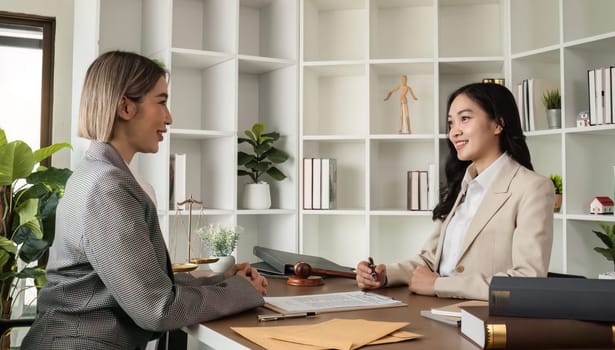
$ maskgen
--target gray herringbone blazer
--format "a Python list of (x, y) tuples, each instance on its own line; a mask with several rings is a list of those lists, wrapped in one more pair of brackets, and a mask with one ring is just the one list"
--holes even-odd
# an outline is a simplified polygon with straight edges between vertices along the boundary
[(143, 349), (148, 341), (163, 331), (174, 329), (246, 310), (263, 304), (263, 298), (244, 278), (236, 276), (224, 281), (219, 278), (197, 279), (185, 274), (172, 276), (169, 259), (160, 229), (155, 205), (139, 185), (122, 159), (112, 145), (93, 141), (82, 162), (68, 181), (65, 194), (57, 208), (55, 241), (51, 248), (47, 271), (48, 284), (40, 291), (38, 302), (38, 316), (22, 345), (22, 349), (80, 349)]

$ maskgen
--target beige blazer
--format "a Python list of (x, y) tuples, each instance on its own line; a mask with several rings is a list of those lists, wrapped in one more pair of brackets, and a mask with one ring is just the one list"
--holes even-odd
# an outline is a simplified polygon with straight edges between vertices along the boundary
[[(487, 300), (489, 284), (492, 276), (534, 276), (543, 277), (547, 275), (552, 245), (553, 227), (554, 188), (550, 180), (522, 166), (511, 158), (508, 158), (494, 181), (489, 188), (468, 229), (456, 268), (456, 276), (436, 278), (435, 291), (438, 297), (477, 299)], [(388, 285), (408, 284), (417, 265), (425, 265), (433, 271), (439, 271), (439, 267), (446, 228), (456, 210), (461, 198), (460, 192), (450, 213), (444, 221), (437, 220), (435, 229), (429, 237), (419, 255), (409, 260), (393, 264), (387, 265), (387, 273)]]

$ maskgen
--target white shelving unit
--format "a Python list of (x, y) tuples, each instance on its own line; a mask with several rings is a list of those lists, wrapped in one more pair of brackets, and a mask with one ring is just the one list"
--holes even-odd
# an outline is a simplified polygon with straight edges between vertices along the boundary
[[(251, 253), (254, 244), (318, 255), (352, 266), (369, 255), (384, 263), (404, 259), (417, 252), (432, 228), (431, 213), (405, 211), (406, 172), (436, 165), (439, 184), (444, 180), (443, 165), (448, 152), (445, 117), (446, 99), (456, 87), (485, 78), (503, 78), (511, 89), (526, 78), (546, 78), (560, 82), (563, 102), (562, 129), (533, 131), (526, 134), (536, 172), (546, 175), (558, 173), (564, 178), (564, 200), (562, 212), (556, 215), (551, 271), (594, 276), (613, 267), (592, 248), (602, 244), (591, 232), (599, 221), (615, 222), (614, 218), (587, 215), (589, 200), (596, 195), (613, 195), (613, 140), (615, 125), (575, 128), (576, 113), (588, 109), (586, 70), (615, 63), (615, 23), (608, 17), (615, 9), (615, 3), (609, 0), (143, 0), (101, 0), (75, 3), (74, 105), (73, 120), (76, 125), (80, 89), (87, 65), (100, 53), (112, 49), (130, 50), (163, 60), (171, 72), (170, 105), (174, 122), (158, 154), (139, 157), (133, 165), (156, 188), (162, 227), (167, 235), (178, 220), (164, 197), (169, 199), (169, 155), (186, 152), (188, 159), (187, 192), (206, 203), (205, 221), (235, 223), (245, 227), (237, 252), (238, 260), (258, 261)], [(244, 210), (239, 205), (245, 179), (236, 177), (236, 137), (258, 120), (282, 134), (280, 146), (292, 156), (281, 168), (289, 178), (282, 182), (271, 181), (273, 206), (268, 210)], [(308, 156), (338, 159), (338, 208), (334, 210), (301, 210), (301, 159)], [(386, 92), (398, 83), (404, 73), (419, 100), (409, 102), (413, 134), (400, 136), (397, 94), (385, 103)], [(82, 144), (74, 139), (79, 151)]]

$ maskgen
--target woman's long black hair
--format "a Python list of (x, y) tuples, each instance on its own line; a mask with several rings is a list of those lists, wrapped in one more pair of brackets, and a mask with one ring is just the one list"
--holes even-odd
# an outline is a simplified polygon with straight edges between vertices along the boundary
[[(514, 98), (511, 92), (504, 86), (492, 83), (472, 83), (459, 88), (448, 97), (446, 112), (447, 115), (454, 98), (463, 94), (479, 105), (491, 119), (495, 120), (503, 128), (500, 137), (500, 148), (516, 161), (528, 169), (533, 170), (530, 154), (520, 122), (519, 112)], [(441, 194), (439, 204), (434, 208), (432, 216), (433, 220), (440, 219), (444, 220), (451, 210), (461, 187), (461, 183), (465, 174), (466, 169), (472, 162), (458, 160), (456, 147), (448, 140), (449, 152), (445, 167), (447, 187)]]

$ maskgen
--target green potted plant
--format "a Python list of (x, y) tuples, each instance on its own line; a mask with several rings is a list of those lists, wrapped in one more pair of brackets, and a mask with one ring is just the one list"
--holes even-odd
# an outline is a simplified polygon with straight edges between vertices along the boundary
[(562, 200), (562, 177), (559, 175), (555, 174), (551, 174), (549, 177), (553, 184), (555, 192), (555, 199), (554, 210), (555, 212), (559, 212), (561, 208)]
[(238, 150), (238, 176), (248, 176), (251, 181), (244, 187), (243, 207), (249, 209), (267, 209), (271, 206), (271, 202), (269, 184), (260, 179), (266, 174), (274, 180), (281, 181), (287, 177), (275, 165), (283, 163), (288, 159), (288, 154), (282, 150), (274, 147), (274, 143), (279, 140), (280, 136), (279, 132), (265, 132), (266, 125), (263, 123), (255, 123), (251, 129), (243, 131), (247, 137), (238, 137), (238, 144), (247, 144), (249, 150), (246, 151)]
[(599, 275), (599, 278), (604, 278), (615, 279), (615, 223), (611, 226), (600, 221), (599, 226), (601, 227), (602, 231), (591, 230), (607, 247), (595, 247), (594, 250), (602, 255), (609, 261), (613, 262), (614, 266), (613, 271), (605, 273)]
[(203, 242), (212, 257), (218, 258), (218, 261), (209, 265), (210, 269), (216, 272), (223, 272), (229, 269), (235, 262), (235, 258), (231, 255), (236, 247), (242, 227), (228, 224), (212, 224), (199, 228), (196, 232)]
[(547, 110), (548, 126), (552, 129), (561, 127), (561, 97), (559, 89), (552, 89), (546, 91), (543, 95), (543, 104)]
[[(54, 238), (55, 228), (55, 212), (58, 201), (63, 195), (66, 181), (72, 172), (68, 169), (39, 166), (35, 169), (35, 165), (63, 148), (73, 148), (67, 143), (59, 143), (34, 151), (23, 141), (8, 142), (4, 130), (0, 128), (0, 211), (2, 215), (2, 224), (0, 228), (0, 299), (1, 318), (6, 319), (11, 318), (11, 302), (20, 291), (16, 280), (30, 278), (34, 279), (36, 287), (40, 288), (46, 281), (45, 277), (46, 253)], [(28, 263), (39, 261), (36, 267), (20, 267), (19, 262)]]

